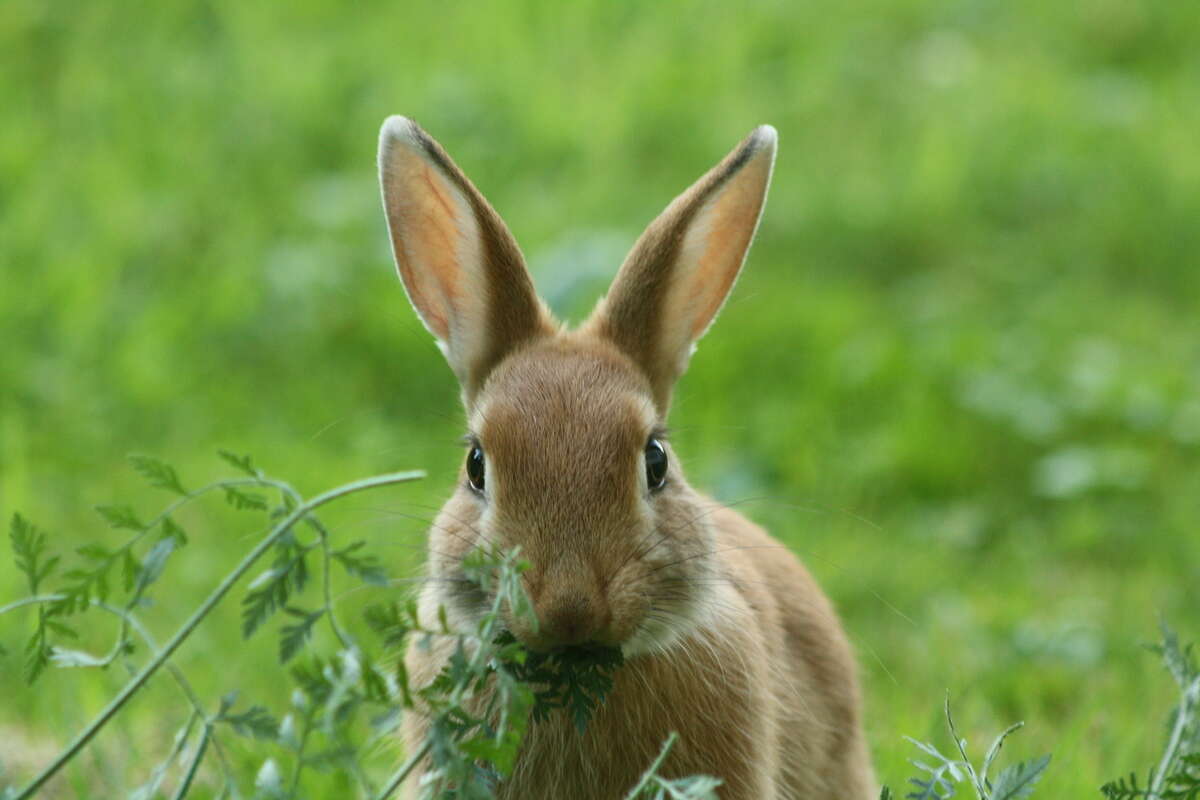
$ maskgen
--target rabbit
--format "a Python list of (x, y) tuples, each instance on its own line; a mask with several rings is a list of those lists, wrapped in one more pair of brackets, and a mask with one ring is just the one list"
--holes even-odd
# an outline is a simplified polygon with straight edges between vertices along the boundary
[[(877, 790), (862, 727), (862, 705), (853, 654), (833, 608), (799, 560), (758, 526), (689, 487), (665, 428), (673, 387), (736, 280), (761, 216), (776, 152), (775, 128), (762, 125), (663, 211), (638, 239), (606, 296), (574, 331), (556, 322), (536, 293), (521, 252), (502, 219), (435, 140), (409, 119), (393, 115), (382, 125), (379, 154), (382, 197), (395, 263), (408, 298), (457, 375), (468, 424), (467, 455), (457, 486), (432, 525), (418, 614), (428, 628), (437, 628), (440, 607), (452, 628), (470, 632), (492, 599), (461, 589), (462, 559), (477, 546), (519, 547), (530, 568), (521, 576), (537, 617), (536, 627), (504, 610), (504, 620), (516, 638), (535, 651), (595, 642), (621, 648), (626, 662), (614, 673), (614, 687), (581, 735), (563, 713), (531, 725), (511, 775), (497, 786), (498, 798), (620, 799), (637, 781), (672, 730), (680, 737), (660, 771), (665, 778), (704, 773), (722, 780), (719, 796), (728, 800), (875, 797)], [(409, 647), (405, 660), (413, 686), (431, 682), (452, 652), (452, 642), (444, 639), (428, 648)], [(404, 735), (410, 749), (424, 741), (427, 722), (416, 712), (405, 716)], [(405, 789), (416, 798), (416, 778)]]

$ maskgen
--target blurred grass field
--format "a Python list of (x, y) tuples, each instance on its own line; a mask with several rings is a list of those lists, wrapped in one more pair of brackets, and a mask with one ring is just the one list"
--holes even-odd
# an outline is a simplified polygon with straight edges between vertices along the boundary
[[(1173, 694), (1168, 678), (1143, 648), (1161, 614), (1194, 640), (1200, 633), (1200, 17), (1190, 3), (874, 0), (842, 5), (590, 2), (566, 4), (138, 2), (84, 5), (7, 0), (0, 9), (0, 516), (20, 511), (50, 531), (59, 549), (118, 538), (90, 510), (98, 503), (131, 500), (150, 513), (161, 503), (123, 463), (129, 451), (165, 456), (194, 484), (221, 473), (216, 448), (251, 452), (262, 466), (310, 493), (374, 472), (424, 467), (427, 482), (349, 501), (332, 515), (346, 537), (367, 538), (400, 577), (417, 571), (424, 523), (456, 475), (462, 421), (453, 377), (407, 304), (390, 261), (374, 175), (375, 133), (386, 114), (410, 114), (443, 143), (515, 230), (542, 293), (559, 313), (578, 321), (605, 288), (629, 244), (663, 205), (762, 121), (780, 129), (780, 154), (764, 221), (739, 286), (678, 389), (672, 424), (692, 482), (767, 525), (805, 559), (839, 607), (861, 657), (871, 742), (881, 777), (897, 786), (908, 773), (906, 735), (945, 742), (939, 706), (949, 688), (960, 727), (974, 747), (1017, 718), (1029, 724), (1009, 746), (1017, 756), (1056, 753), (1038, 796), (1088, 797), (1103, 780), (1151, 764)], [(100, 708), (123, 678), (53, 671), (33, 693), (20, 684), (19, 657), (29, 617), (0, 618), (0, 762), (26, 776)], [(69, 780), (80, 796), (109, 797), (138, 781), (185, 715), (168, 687), (155, 687), (107, 732)], [(231, 601), (178, 659), (211, 702), (230, 687), (277, 709), (286, 701), (268, 636), (241, 643)], [(172, 591), (145, 615), (161, 636), (171, 631), (252, 540), (215, 507), (187, 519), (193, 543), (167, 576)], [(0, 605), (24, 591), (8, 558), (0, 559)], [(99, 650), (113, 633), (90, 631)]]

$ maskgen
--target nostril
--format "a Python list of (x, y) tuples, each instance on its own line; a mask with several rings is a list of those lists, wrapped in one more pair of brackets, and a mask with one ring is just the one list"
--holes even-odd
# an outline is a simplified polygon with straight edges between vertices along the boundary
[(566, 646), (580, 644), (592, 638), (597, 629), (597, 616), (591, 602), (584, 596), (577, 594), (556, 597), (541, 610), (541, 634), (556, 645)]

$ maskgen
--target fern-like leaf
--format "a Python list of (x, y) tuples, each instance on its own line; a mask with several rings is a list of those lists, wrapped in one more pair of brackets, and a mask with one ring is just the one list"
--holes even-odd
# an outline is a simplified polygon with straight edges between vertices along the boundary
[(228, 450), (220, 449), (217, 454), (220, 458), (242, 473), (254, 478), (261, 478), (262, 474), (255, 466), (249, 455), (239, 455)]
[(1030, 796), (1036, 783), (1041, 778), (1052, 757), (1048, 754), (1031, 762), (1020, 762), (1006, 768), (999, 774), (992, 788), (989, 800), (1022, 800)]
[(127, 457), (134, 469), (146, 479), (150, 486), (163, 489), (181, 495), (186, 495), (187, 491), (182, 484), (174, 468), (161, 460), (147, 455), (133, 454)]
[(281, 628), (281, 633), (279, 653), (280, 663), (285, 663), (295, 656), (311, 637), (314, 625), (325, 614), (325, 609), (319, 609), (313, 612), (308, 612), (300, 608), (288, 607), (283, 611), (298, 620), (295, 624), (285, 625)]
[(224, 486), (224, 493), (226, 501), (237, 510), (265, 511), (268, 507), (267, 501), (262, 495), (251, 492), (247, 492), (232, 486)]

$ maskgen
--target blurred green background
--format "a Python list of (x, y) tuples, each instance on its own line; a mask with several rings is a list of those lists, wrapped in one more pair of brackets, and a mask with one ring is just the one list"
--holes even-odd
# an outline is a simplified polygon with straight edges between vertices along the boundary
[[(767, 212), (741, 283), (680, 384), (672, 421), (692, 481), (767, 525), (803, 557), (838, 604), (861, 658), (872, 748), (882, 777), (897, 786), (908, 773), (906, 734), (947, 744), (939, 709), (947, 687), (972, 746), (1018, 718), (1029, 725), (1009, 746), (1020, 757), (1055, 751), (1043, 795), (1085, 797), (1103, 780), (1151, 764), (1174, 689), (1140, 642), (1153, 639), (1159, 613), (1193, 639), (1200, 631), (1200, 255), (1200, 17), (1191, 3), (869, 0), (858, 3), (331, 3), (144, 2), (76, 4), (5, 0), (0, 18), (0, 515), (21, 511), (49, 531), (59, 548), (122, 540), (91, 512), (96, 503), (130, 500), (149, 515), (162, 503), (123, 462), (129, 451), (165, 456), (193, 486), (228, 471), (211, 455), (219, 446), (246, 452), (309, 494), (375, 472), (424, 467), (427, 482), (350, 500), (332, 514), (346, 537), (367, 538), (400, 577), (417, 571), (424, 523), (456, 475), (462, 422), (452, 375), (408, 306), (392, 268), (373, 170), (377, 129), (386, 114), (410, 114), (440, 140), (510, 223), (551, 306), (576, 321), (592, 306), (643, 225), (759, 122), (778, 127), (781, 147)], [(26, 777), (114, 693), (124, 675), (52, 671), (33, 693), (21, 686), (18, 663), (30, 616), (0, 618), (0, 761)], [(186, 714), (170, 686), (152, 688), (72, 772), (72, 791), (101, 798), (140, 781)], [(241, 643), (232, 600), (179, 657), (208, 700), (233, 687), (277, 710), (286, 700), (269, 634)], [(252, 539), (253, 526), (207, 506), (186, 519), (193, 538), (146, 617), (161, 635), (171, 631)], [(0, 564), (0, 605), (24, 592), (7, 557)], [(102, 650), (111, 629), (83, 644)]]

